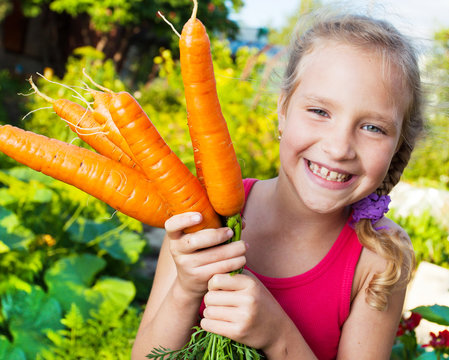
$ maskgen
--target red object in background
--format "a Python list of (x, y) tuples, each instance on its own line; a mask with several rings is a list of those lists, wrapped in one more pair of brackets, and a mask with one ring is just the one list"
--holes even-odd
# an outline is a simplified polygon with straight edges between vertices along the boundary
[(432, 338), (428, 344), (423, 345), (423, 347), (427, 347), (431, 346), (432, 347), (436, 350), (449, 350), (449, 331), (447, 330), (443, 330), (438, 333), (438, 335), (432, 332), (430, 334)]
[(422, 318), (420, 314), (412, 312), (410, 316), (406, 319), (402, 318), (399, 325), (396, 336), (401, 336), (408, 332), (410, 332), (414, 330), (419, 324)]

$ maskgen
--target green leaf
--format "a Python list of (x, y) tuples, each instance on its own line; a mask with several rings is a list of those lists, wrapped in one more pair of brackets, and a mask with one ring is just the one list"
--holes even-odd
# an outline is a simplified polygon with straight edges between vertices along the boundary
[(420, 356), (415, 359), (417, 360), (438, 360), (438, 358), (435, 352), (433, 351), (431, 352), (426, 352), (421, 355)]
[(5, 253), (9, 251), (10, 250), (9, 246), (8, 246), (3, 242), (0, 239), (0, 254), (3, 253)]
[(63, 319), (61, 321), (67, 328), (72, 329), (78, 329), (79, 327), (84, 325), (84, 320), (82, 315), (77, 305), (76, 304), (72, 304), (70, 309)]
[(0, 282), (0, 294), (1, 294), (16, 290), (21, 290), (26, 292), (29, 293), (32, 291), (32, 285), (25, 281), (20, 278), (14, 274), (8, 274), (8, 275), (5, 280), (1, 281)]
[(48, 286), (50, 287), (58, 282), (71, 283), (87, 286), (91, 285), (94, 279), (95, 275), (105, 267), (106, 263), (103, 259), (90, 254), (83, 254), (79, 255), (76, 255), (62, 259), (55, 263), (45, 274), (45, 280)]
[(15, 178), (25, 182), (35, 181), (47, 185), (52, 185), (55, 181), (54, 179), (40, 172), (34, 170), (30, 168), (23, 166), (18, 166), (4, 171), (9, 175)]
[(434, 305), (430, 306), (421, 306), (414, 309), (411, 311), (421, 314), (423, 318), (431, 322), (434, 322), (441, 325), (449, 326), (449, 307), (440, 305)]
[(46, 336), (46, 331), (51, 330), (56, 330), (62, 328), (61, 319), (61, 309), (57, 300), (47, 294), (39, 286), (33, 286), (31, 292), (18, 291), (9, 293), (2, 298), (2, 310), (4, 318), (14, 339), (13, 344), (24, 351), (28, 358), (32, 359), (36, 358), (36, 354), (44, 348), (48, 346), (49, 342)]
[(83, 254), (63, 259), (55, 263), (45, 274), (44, 278), (49, 289), (49, 293), (58, 300), (65, 311), (69, 311), (73, 302), (77, 304), (84, 318), (88, 318), (90, 309), (96, 308), (101, 302), (103, 296), (99, 293), (89, 288), (93, 281), (96, 274), (106, 266), (106, 262), (102, 259), (89, 254)]
[(116, 310), (119, 314), (123, 313), (134, 298), (136, 291), (134, 284), (132, 282), (116, 278), (106, 277), (101, 279), (94, 285), (93, 290), (101, 293), (105, 302)]
[(0, 206), (4, 206), (17, 202), (17, 197), (12, 196), (10, 193), (9, 189), (5, 188), (1, 188), (3, 189), (0, 189)]
[(110, 220), (101, 222), (79, 217), (68, 227), (67, 231), (70, 235), (71, 239), (76, 242), (88, 244), (92, 244), (97, 243), (100, 249), (104, 250), (113, 258), (123, 261), (128, 264), (135, 263), (138, 259), (140, 254), (145, 246), (146, 242), (141, 236), (133, 232), (125, 230), (117, 230), (117, 224)]
[(134, 263), (138, 260), (141, 253), (145, 246), (146, 242), (142, 237), (135, 233), (128, 231), (123, 231), (119, 233), (114, 233), (100, 241), (99, 246), (102, 249), (108, 252), (112, 257), (116, 259), (121, 260), (128, 264)]
[(29, 244), (33, 239), (34, 235), (31, 230), (21, 225), (18, 217), (12, 212), (0, 206), (0, 241), (10, 249), (27, 249)]
[(26, 358), (25, 353), (21, 349), (16, 347), (7, 340), (4, 336), (0, 335), (0, 359), (17, 360), (26, 360)]
[(393, 346), (392, 351), (390, 356), (390, 360), (401, 360), (405, 359), (405, 351), (404, 344), (400, 343), (398, 343)]
[(109, 231), (111, 231), (115, 229), (117, 225), (113, 221), (105, 222), (100, 222), (84, 218), (79, 216), (67, 230), (70, 235), (71, 240), (80, 243), (89, 243), (93, 241), (98, 237)]

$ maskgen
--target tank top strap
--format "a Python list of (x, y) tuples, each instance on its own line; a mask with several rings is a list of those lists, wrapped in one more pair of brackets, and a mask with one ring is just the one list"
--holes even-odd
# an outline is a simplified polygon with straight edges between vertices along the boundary
[(258, 180), (259, 179), (251, 178), (245, 178), (244, 180), (243, 178), (243, 183), (245, 194), (245, 202), (248, 197), (249, 194), (253, 186)]
[[(251, 178), (245, 178), (244, 180), (243, 178), (243, 183), (245, 194), (245, 204), (247, 200), (253, 186), (258, 180), (259, 179)], [(243, 215), (245, 205), (244, 205), (241, 211), (241, 215)]]

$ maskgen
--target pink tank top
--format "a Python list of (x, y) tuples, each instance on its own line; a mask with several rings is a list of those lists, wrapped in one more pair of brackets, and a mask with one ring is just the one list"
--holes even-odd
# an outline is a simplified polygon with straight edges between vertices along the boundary
[[(265, 286), (272, 294), (292, 320), (319, 360), (336, 359), (342, 327), (349, 314), (352, 284), (355, 270), (362, 248), (354, 231), (347, 222), (328, 253), (315, 267), (304, 273), (292, 277), (282, 278), (272, 278), (256, 273), (247, 267)], [(246, 198), (248, 197), (256, 179), (244, 179)]]

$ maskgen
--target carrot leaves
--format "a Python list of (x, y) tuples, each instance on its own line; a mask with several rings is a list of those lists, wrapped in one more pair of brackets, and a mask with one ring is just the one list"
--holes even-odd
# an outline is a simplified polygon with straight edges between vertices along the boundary
[(210, 360), (260, 360), (264, 356), (256, 350), (219, 335), (207, 332), (199, 327), (194, 327), (195, 332), (193, 333), (189, 342), (181, 350), (172, 350), (162, 347), (154, 349), (147, 357), (148, 359), (161, 360), (195, 360), (199, 359)]

